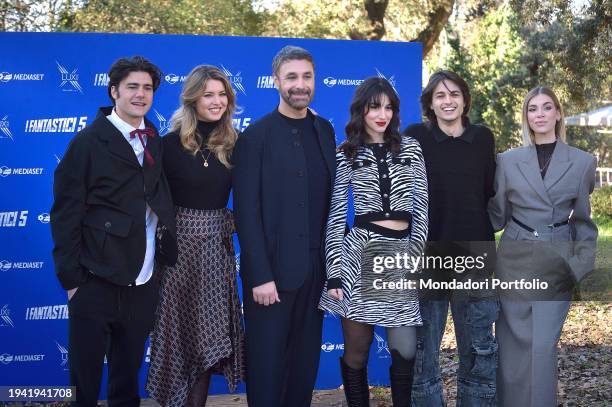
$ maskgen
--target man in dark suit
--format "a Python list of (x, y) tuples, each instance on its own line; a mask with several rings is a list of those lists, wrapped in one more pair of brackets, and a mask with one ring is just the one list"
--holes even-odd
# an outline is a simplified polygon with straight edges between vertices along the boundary
[(143, 359), (144, 344), (153, 324), (158, 298), (158, 286), (154, 271), (156, 258), (171, 265), (176, 259), (175, 227), (173, 207), (167, 182), (162, 173), (161, 143), (153, 125), (143, 117), (151, 107), (154, 92), (159, 86), (161, 73), (157, 67), (142, 57), (121, 58), (110, 67), (108, 91), (115, 107), (101, 109), (95, 121), (75, 136), (54, 173), (54, 201), (51, 214), (55, 269), (62, 287), (68, 291), (69, 321), (69, 360), (71, 384), (76, 387), (76, 406), (96, 406), (105, 356), (108, 361), (108, 405), (139, 406), (138, 372)]
[(247, 380), (247, 397), (251, 407), (295, 407), (310, 406), (319, 360), (323, 313), (317, 308), (325, 279), (323, 237), (335, 171), (335, 136), (331, 123), (308, 110), (314, 91), (314, 67), (311, 54), (302, 48), (287, 45), (273, 59), (273, 78), (281, 98), (276, 109), (248, 127), (237, 143), (233, 155), (234, 167), (233, 178), (235, 219), (241, 248), (241, 268), (246, 326)]

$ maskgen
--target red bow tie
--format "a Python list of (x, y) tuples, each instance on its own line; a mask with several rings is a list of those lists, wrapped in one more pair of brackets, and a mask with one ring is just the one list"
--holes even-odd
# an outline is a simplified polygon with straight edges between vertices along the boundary
[(144, 141), (143, 136), (153, 137), (157, 136), (155, 130), (148, 128), (142, 129), (136, 129), (130, 132), (130, 139), (134, 139), (137, 135), (141, 143), (144, 148), (144, 153), (146, 161), (149, 166), (153, 166), (155, 162), (152, 156), (148, 150)]

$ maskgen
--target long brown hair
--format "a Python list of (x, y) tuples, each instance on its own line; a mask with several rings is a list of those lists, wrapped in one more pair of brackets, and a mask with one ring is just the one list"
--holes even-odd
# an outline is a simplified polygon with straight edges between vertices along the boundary
[(232, 119), (236, 106), (235, 93), (226, 75), (216, 67), (211, 65), (199, 65), (190, 72), (185, 81), (180, 97), (181, 105), (173, 114), (171, 131), (179, 131), (180, 140), (183, 147), (194, 155), (198, 153), (203, 139), (197, 130), (198, 119), (196, 109), (196, 102), (203, 94), (207, 80), (217, 80), (223, 83), (228, 101), (226, 110), (221, 118), (219, 123), (212, 132), (207, 142), (207, 148), (229, 169), (231, 154), (237, 138), (237, 133), (232, 124)]
[(398, 96), (389, 82), (385, 79), (377, 77), (370, 77), (360, 84), (355, 91), (350, 108), (350, 118), (348, 123), (345, 128), (346, 140), (338, 148), (345, 153), (346, 158), (354, 159), (359, 147), (365, 145), (368, 135), (365, 128), (365, 116), (369, 110), (370, 103), (380, 104), (383, 95), (387, 96), (392, 107), (393, 115), (384, 133), (384, 141), (389, 144), (390, 150), (394, 156), (400, 152), (401, 144), (401, 135), (399, 131), (400, 123), (400, 101)]

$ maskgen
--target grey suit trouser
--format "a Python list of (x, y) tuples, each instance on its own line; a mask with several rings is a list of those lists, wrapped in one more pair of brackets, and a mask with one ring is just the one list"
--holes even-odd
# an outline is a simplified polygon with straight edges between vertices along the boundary
[(496, 335), (499, 347), (498, 389), (499, 405), (503, 407), (557, 407), (557, 345), (570, 305), (570, 301), (512, 301), (502, 299), (500, 317), (496, 325)]

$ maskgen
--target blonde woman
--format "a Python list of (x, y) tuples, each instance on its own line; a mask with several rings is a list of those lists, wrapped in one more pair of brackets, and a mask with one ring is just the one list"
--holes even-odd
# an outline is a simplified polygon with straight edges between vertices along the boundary
[(502, 280), (517, 281), (538, 278), (549, 285), (549, 291), (525, 290), (513, 293), (501, 291), (501, 313), (495, 329), (499, 347), (498, 392), (500, 406), (545, 407), (557, 406), (557, 345), (570, 304), (573, 285), (593, 269), (597, 229), (590, 216), (589, 196), (594, 188), (596, 160), (592, 155), (566, 144), (563, 109), (553, 91), (543, 86), (531, 90), (525, 98), (522, 114), (524, 146), (499, 154), (495, 179), (495, 196), (489, 201), (489, 214), (495, 230), (505, 229), (499, 245), (497, 274)]
[(243, 339), (244, 335), (236, 283), (236, 272), (232, 236), (234, 230), (232, 215), (227, 206), (231, 185), (230, 157), (238, 135), (232, 126), (232, 116), (235, 109), (235, 95), (227, 78), (217, 67), (203, 64), (193, 69), (184, 83), (180, 108), (173, 114), (171, 132), (163, 138), (163, 165), (176, 208), (177, 234), (179, 256), (176, 265), (163, 271), (161, 285), (161, 299), (151, 345), (151, 360), (147, 388), (152, 397), (163, 406), (205, 406), (211, 373), (223, 374), (232, 392), (244, 376)]

